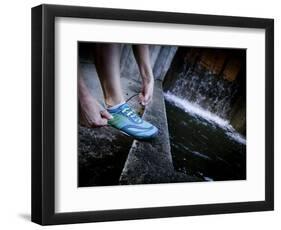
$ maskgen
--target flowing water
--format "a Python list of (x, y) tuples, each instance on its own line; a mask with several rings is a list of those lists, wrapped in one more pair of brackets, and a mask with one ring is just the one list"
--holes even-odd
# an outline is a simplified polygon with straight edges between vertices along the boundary
[(237, 86), (233, 83), (216, 79), (212, 74), (207, 72), (200, 76), (189, 71), (183, 71), (165, 93), (165, 98), (170, 137), (172, 155), (175, 169), (186, 174), (196, 176), (206, 181), (233, 180), (242, 180), (246, 179), (246, 140), (244, 136), (235, 131), (228, 121), (231, 111), (231, 106), (237, 92)]
[(173, 94), (186, 101), (191, 102), (220, 117), (228, 120), (231, 112), (231, 107), (237, 95), (239, 86), (235, 81), (231, 82), (223, 79), (219, 79), (210, 72), (206, 70), (202, 70), (200, 66), (196, 66), (196, 69), (188, 68), (188, 65), (185, 65), (183, 71), (177, 75), (177, 80), (173, 82), (169, 89), (169, 93)]

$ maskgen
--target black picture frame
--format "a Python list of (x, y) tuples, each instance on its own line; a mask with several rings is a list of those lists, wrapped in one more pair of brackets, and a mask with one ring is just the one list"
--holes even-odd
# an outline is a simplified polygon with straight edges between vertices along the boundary
[[(41, 5), (32, 8), (32, 207), (31, 211), (33, 222), (43, 225), (64, 224), (90, 222), (169, 217), (187, 216), (213, 214), (274, 210), (274, 20), (270, 19), (193, 14), (116, 9), (54, 5)], [(55, 213), (55, 99), (55, 67), (54, 62), (55, 58), (54, 35), (55, 17), (63, 17), (130, 21), (164, 23), (220, 26), (265, 29), (265, 102), (265, 121), (266, 125), (265, 130), (265, 201), (211, 204), (165, 207), (95, 211), (64, 213)]]

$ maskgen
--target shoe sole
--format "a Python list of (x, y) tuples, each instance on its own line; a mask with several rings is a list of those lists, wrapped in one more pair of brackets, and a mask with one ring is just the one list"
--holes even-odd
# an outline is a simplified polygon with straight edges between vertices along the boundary
[(144, 138), (134, 136), (127, 133), (113, 126), (110, 127), (112, 127), (119, 131), (120, 132), (126, 135), (127, 136), (131, 137), (137, 140), (144, 141), (149, 141), (155, 139), (158, 134), (159, 131), (157, 129), (157, 132), (151, 136), (147, 137), (142, 137)]

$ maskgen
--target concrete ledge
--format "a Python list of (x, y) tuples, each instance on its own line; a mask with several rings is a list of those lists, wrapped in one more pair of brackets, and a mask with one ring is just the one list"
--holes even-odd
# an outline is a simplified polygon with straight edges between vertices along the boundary
[(78, 185), (79, 187), (92, 186), (101, 186), (118, 184), (119, 178), (126, 160), (128, 153), (133, 142), (133, 138), (127, 136), (123, 134), (117, 130), (109, 126), (100, 128), (93, 129), (79, 126), (79, 135), (78, 152), (79, 166)]
[(143, 118), (156, 126), (159, 130), (158, 136), (153, 140), (149, 142), (135, 140), (133, 143), (119, 180), (120, 184), (138, 184), (165, 183), (187, 181), (198, 181), (197, 177), (196, 179), (174, 171), (171, 154), (169, 136), (163, 92), (162, 87), (162, 81), (157, 80), (155, 83), (153, 101), (145, 110)]
[(174, 170), (170, 150), (170, 146), (167, 123), (165, 107), (162, 88), (162, 81), (156, 81), (154, 91), (153, 102), (146, 108), (144, 113), (143, 118), (153, 124), (159, 129), (159, 133), (157, 137), (153, 140), (149, 142), (139, 141), (135, 140), (131, 148), (126, 162), (123, 169), (120, 179), (120, 184), (132, 184), (155, 183), (167, 182), (167, 176), (171, 175)]

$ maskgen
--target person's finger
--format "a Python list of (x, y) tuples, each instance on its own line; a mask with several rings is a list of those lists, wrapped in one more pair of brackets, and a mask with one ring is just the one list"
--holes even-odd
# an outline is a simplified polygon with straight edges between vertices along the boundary
[(101, 126), (104, 126), (108, 124), (108, 120), (104, 118), (101, 118), (99, 122)]
[(101, 118), (97, 120), (98, 121), (93, 122), (92, 127), (99, 127), (107, 125), (107, 119)]
[(142, 93), (139, 93), (139, 98), (141, 105), (143, 101), (143, 97)]
[(103, 110), (100, 112), (102, 117), (108, 119), (108, 120), (113, 118), (113, 117), (107, 110)]
[(148, 94), (146, 96), (145, 94), (144, 101), (146, 105), (150, 102), (150, 100), (151, 96)]
[(146, 103), (149, 104), (150, 103), (152, 99), (151, 95), (149, 95), (147, 100)]
[(143, 93), (140, 93), (139, 96), (140, 101), (142, 105), (145, 105), (144, 102), (145, 104), (144, 99)]
[(145, 92), (144, 95), (144, 101), (147, 102), (149, 98), (149, 96), (150, 96), (148, 92)]
[(143, 104), (145, 105), (149, 104), (152, 98), (151, 94), (147, 92), (145, 92), (143, 98)]

